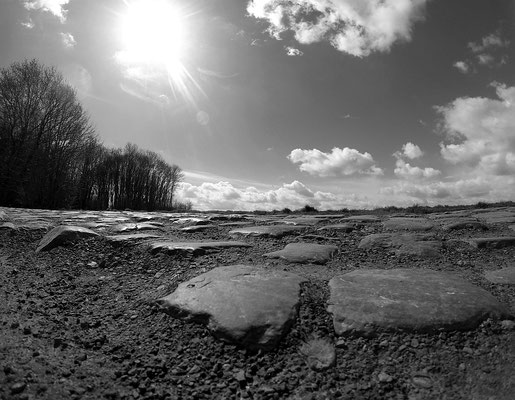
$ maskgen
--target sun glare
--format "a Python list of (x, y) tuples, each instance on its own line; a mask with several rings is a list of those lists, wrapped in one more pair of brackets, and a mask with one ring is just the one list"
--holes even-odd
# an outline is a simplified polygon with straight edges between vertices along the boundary
[(124, 49), (124, 57), (128, 61), (136, 63), (142, 63), (165, 68), (172, 74), (179, 73), (181, 68), (181, 60), (184, 48), (184, 36), (182, 20), (178, 12), (170, 3), (163, 0), (141, 0), (128, 6), (128, 11), (122, 19), (121, 28), (121, 33)]

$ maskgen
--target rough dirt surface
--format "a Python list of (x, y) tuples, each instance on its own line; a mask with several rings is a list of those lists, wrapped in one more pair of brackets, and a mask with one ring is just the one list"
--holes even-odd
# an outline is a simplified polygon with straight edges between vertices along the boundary
[[(247, 222), (257, 225), (284, 223), (285, 216), (256, 217), (251, 215), (194, 215), (190, 222), (173, 223), (189, 216), (165, 213), (52, 211), (2, 208), (0, 212), (0, 399), (348, 399), (438, 399), (513, 400), (515, 391), (515, 324), (509, 320), (487, 320), (473, 330), (432, 333), (386, 332), (370, 337), (336, 336), (327, 307), (329, 280), (339, 274), (359, 269), (419, 268), (451, 272), (486, 290), (515, 313), (515, 285), (488, 282), (483, 273), (515, 266), (515, 246), (475, 248), (462, 239), (513, 237), (514, 209), (489, 210), (490, 215), (474, 209), (452, 214), (426, 215), (436, 226), (428, 232), (443, 243), (438, 258), (397, 254), (394, 248), (359, 249), (358, 244), (366, 235), (386, 232), (382, 224), (389, 216), (362, 219), (353, 215), (324, 215), (319, 224), (313, 224), (280, 238), (247, 236), (239, 239), (251, 245), (247, 248), (224, 248), (199, 254), (150, 252), (147, 243), (162, 240), (142, 237), (125, 241), (110, 241), (105, 237), (117, 233), (116, 225), (158, 221), (160, 229), (144, 231), (172, 241), (230, 241), (233, 223)], [(216, 267), (236, 264), (261, 265), (266, 269), (283, 270), (298, 274), (308, 280), (302, 284), (299, 313), (294, 324), (275, 350), (267, 353), (247, 350), (215, 339), (205, 325), (175, 319), (161, 310), (156, 300), (172, 293), (179, 284)], [(281, 250), (289, 243), (308, 242), (338, 246), (338, 253), (326, 265), (300, 264), (264, 258), (263, 254)], [(46, 233), (60, 224), (88, 227), (100, 235), (37, 253), (36, 249)], [(481, 220), (488, 230), (470, 228), (446, 230), (440, 228), (461, 218)], [(181, 231), (185, 226), (197, 224), (196, 217), (213, 225), (198, 232)], [(318, 228), (341, 222), (353, 224), (352, 232)], [(312, 367), (317, 352), (328, 354), (327, 367)], [(306, 341), (320, 347), (306, 346)]]

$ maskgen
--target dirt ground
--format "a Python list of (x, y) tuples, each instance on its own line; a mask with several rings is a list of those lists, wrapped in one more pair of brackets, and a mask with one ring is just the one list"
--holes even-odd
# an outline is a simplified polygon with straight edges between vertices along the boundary
[[(263, 259), (263, 254), (283, 248), (288, 243), (304, 240), (294, 235), (281, 238), (245, 238), (252, 248), (225, 250), (198, 256), (152, 254), (143, 246), (131, 245), (114, 246), (101, 236), (39, 253), (34, 252), (46, 230), (0, 229), (0, 399), (282, 399), (442, 399), (515, 400), (515, 331), (499, 321), (487, 320), (474, 330), (443, 332), (435, 334), (388, 332), (371, 337), (336, 337), (326, 308), (328, 280), (337, 274), (366, 268), (426, 268), (455, 273), (490, 292), (515, 312), (515, 290), (513, 286), (489, 283), (483, 276), (483, 272), (515, 265), (515, 246), (496, 249), (479, 249), (451, 240), (467, 237), (514, 236), (506, 224), (492, 225), (488, 231), (468, 230), (434, 233), (445, 244), (440, 258), (430, 259), (396, 255), (386, 250), (360, 250), (357, 243), (367, 234), (382, 232), (382, 226), (376, 223), (359, 225), (353, 232), (325, 231), (321, 234), (313, 226), (302, 233), (325, 236), (307, 240), (318, 243), (338, 245), (338, 255), (324, 266), (291, 264), (284, 261)], [(160, 310), (155, 300), (172, 292), (178, 284), (214, 267), (234, 264), (259, 265), (291, 271), (309, 278), (302, 287), (300, 311), (296, 323), (274, 352), (253, 352), (219, 341), (203, 326), (174, 319)], [(322, 371), (312, 370), (299, 350), (303, 343), (314, 337), (327, 338), (336, 348), (336, 365)], [(230, 240), (229, 227), (218, 226), (199, 233), (178, 233), (166, 225), (164, 234), (190, 240)]]

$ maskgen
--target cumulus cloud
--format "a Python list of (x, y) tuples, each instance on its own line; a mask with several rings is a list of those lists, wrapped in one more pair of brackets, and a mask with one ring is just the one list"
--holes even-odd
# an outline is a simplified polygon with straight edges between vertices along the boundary
[(22, 0), (24, 7), (28, 10), (40, 10), (51, 13), (58, 18), (64, 23), (66, 19), (66, 15), (67, 11), (63, 8), (69, 3), (69, 0)]
[(290, 46), (285, 46), (286, 54), (289, 56), (302, 56), (304, 53), (300, 50), (296, 48), (294, 48)]
[(246, 8), (250, 15), (266, 21), (269, 25), (268, 30), (272, 37), (280, 40), (283, 33), (291, 31), (298, 42), (304, 44), (326, 41), (338, 50), (359, 57), (366, 56), (373, 52), (387, 52), (395, 43), (410, 40), (414, 23), (423, 19), (427, 0), (251, 0)]
[(23, 22), (21, 22), (21, 25), (28, 29), (33, 29), (35, 25), (31, 18), (30, 17), (27, 21)]
[(499, 31), (486, 35), (486, 36), (476, 42), (469, 42), (467, 45), (471, 58), (466, 61), (458, 61), (453, 64), (459, 71), (465, 74), (477, 71), (474, 67), (493, 67), (500, 66), (506, 63), (508, 55), (502, 54), (505, 48), (509, 46), (510, 42), (502, 38)]
[(431, 168), (423, 168), (412, 166), (408, 163), (401, 159), (397, 159), (396, 163), (396, 167), (394, 170), (395, 175), (405, 179), (429, 179), (434, 178), (440, 175), (441, 171)]
[(75, 47), (76, 43), (76, 41), (73, 35), (69, 33), (60, 33), (61, 38), (63, 45), (67, 48), (71, 48)]
[(424, 154), (423, 153), (419, 146), (410, 142), (405, 143), (402, 148), (403, 155), (409, 158), (410, 159), (415, 159), (420, 157)]
[(451, 163), (468, 167), (476, 173), (492, 175), (504, 175), (515, 174), (515, 86), (511, 87), (497, 83), (492, 83), (496, 90), (497, 98), (469, 97), (458, 98), (446, 106), (436, 107), (442, 118), (442, 127), (447, 140), (440, 144), (442, 157)]
[(308, 150), (296, 149), (291, 152), (287, 157), (293, 164), (300, 164), (300, 170), (309, 174), (323, 177), (336, 176), (349, 176), (358, 174), (373, 175), (382, 175), (383, 171), (375, 165), (375, 161), (369, 153), (361, 153), (357, 150), (346, 147), (342, 149), (336, 147), (329, 153), (325, 153), (317, 149)]
[(456, 68), (461, 72), (465, 74), (469, 73), (471, 70), (471, 68), (467, 62), (463, 61), (458, 61), (453, 64), (453, 66)]
[(301, 195), (307, 197), (314, 197), (314, 193), (302, 183), (296, 180), (289, 184), (284, 184), (284, 188), (292, 190)]

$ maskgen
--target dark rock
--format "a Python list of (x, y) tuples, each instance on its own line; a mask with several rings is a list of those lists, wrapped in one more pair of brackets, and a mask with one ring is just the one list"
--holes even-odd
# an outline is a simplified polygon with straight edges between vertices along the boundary
[(474, 247), (479, 248), (501, 248), (506, 247), (515, 246), (515, 237), (488, 237), (486, 238), (481, 238), (463, 239), (463, 241), (469, 244)]

